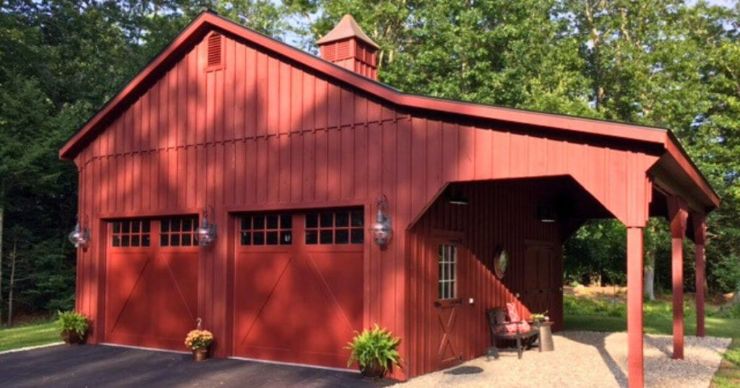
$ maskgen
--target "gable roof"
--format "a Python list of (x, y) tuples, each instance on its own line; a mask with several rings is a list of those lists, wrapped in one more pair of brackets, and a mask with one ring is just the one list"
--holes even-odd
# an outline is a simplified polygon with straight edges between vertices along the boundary
[(161, 69), (178, 60), (180, 55), (192, 44), (200, 40), (210, 31), (217, 30), (246, 40), (268, 51), (293, 60), (313, 70), (351, 87), (400, 107), (463, 117), (532, 126), (571, 133), (592, 135), (659, 145), (676, 161), (690, 180), (703, 194), (710, 210), (719, 206), (719, 198), (700, 171), (695, 166), (672, 133), (666, 129), (533, 111), (449, 100), (403, 93), (386, 85), (353, 72), (219, 16), (206, 10), (196, 18), (164, 49), (75, 133), (59, 151), (60, 159), (71, 160), (123, 109), (135, 99), (136, 95), (161, 76)]
[(330, 43), (336, 41), (354, 37), (364, 42), (377, 49), (379, 49), (379, 47), (372, 39), (367, 36), (351, 15), (348, 14), (343, 16), (339, 23), (328, 33), (316, 42), (319, 45)]

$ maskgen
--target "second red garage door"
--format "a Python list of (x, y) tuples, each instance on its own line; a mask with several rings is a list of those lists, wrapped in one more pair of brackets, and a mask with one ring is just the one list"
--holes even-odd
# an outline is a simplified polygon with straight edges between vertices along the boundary
[(345, 368), (349, 352), (344, 348), (356, 331), (362, 330), (363, 298), (363, 260), (364, 220), (362, 208), (288, 213), (265, 213), (242, 215), (239, 221), (234, 279), (234, 352), (236, 356), (257, 359)]

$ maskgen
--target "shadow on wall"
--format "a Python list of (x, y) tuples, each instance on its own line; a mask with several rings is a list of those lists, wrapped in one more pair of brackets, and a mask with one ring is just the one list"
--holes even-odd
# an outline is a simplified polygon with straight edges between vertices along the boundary
[[(350, 85), (337, 84), (297, 63), (281, 57), (262, 54), (254, 44), (230, 37), (225, 41), (227, 63), (223, 71), (206, 73), (202, 69), (205, 45), (203, 41), (183, 54), (185, 59), (173, 65), (159, 82), (143, 93), (86, 152), (106, 155), (85, 166), (84, 186), (79, 191), (86, 209), (98, 209), (105, 214), (183, 214), (214, 206), (214, 222), (222, 228), (219, 239), (200, 262), (199, 309), (197, 315), (205, 318), (204, 327), (215, 328), (216, 338), (227, 338), (231, 318), (229, 311), (232, 263), (214, 258), (228, 256), (227, 206), (246, 210), (257, 205), (283, 208), (348, 201), (370, 204), (382, 192), (388, 196), (395, 227), (400, 232), (413, 220), (415, 210), (423, 209), (446, 182), (474, 178), (475, 123), (447, 124), (417, 112), (396, 112), (370, 97), (357, 94)], [(401, 238), (381, 255), (373, 246), (368, 289), (376, 301), (369, 307), (369, 318), (398, 333), (404, 330), (403, 302), (394, 297), (405, 290), (405, 247)], [(88, 294), (97, 285), (93, 269), (82, 276), (81, 288)], [(96, 259), (99, 248), (88, 251), (84, 264)], [(90, 297), (79, 302), (86, 311), (94, 311)], [(477, 257), (491, 257), (484, 252), (475, 252)], [(591, 139), (571, 141), (588, 143)], [(492, 129), (490, 123), (480, 129)], [(542, 136), (556, 136), (549, 132)]]

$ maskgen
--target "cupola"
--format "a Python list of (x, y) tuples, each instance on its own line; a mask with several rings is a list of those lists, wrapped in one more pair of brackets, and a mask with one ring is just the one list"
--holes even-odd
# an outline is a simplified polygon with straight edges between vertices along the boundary
[(320, 55), (323, 59), (375, 80), (377, 79), (377, 55), (379, 47), (375, 42), (366, 35), (351, 15), (347, 14), (341, 20), (331, 31), (317, 41), (320, 51)]

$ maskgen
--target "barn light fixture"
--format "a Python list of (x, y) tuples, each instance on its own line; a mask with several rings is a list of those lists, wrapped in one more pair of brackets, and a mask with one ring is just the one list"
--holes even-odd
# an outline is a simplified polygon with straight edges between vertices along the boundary
[(494, 257), (494, 272), (498, 278), (503, 278), (509, 263), (509, 256), (508, 252), (499, 245), (496, 249)]
[(90, 237), (89, 229), (81, 227), (78, 221), (74, 229), (68, 236), (70, 242), (77, 248), (81, 248), (86, 249), (89, 243)]
[(208, 219), (208, 215), (207, 211), (204, 211), (200, 226), (196, 231), (199, 245), (202, 247), (206, 247), (212, 244), (216, 237), (216, 225), (209, 223)]
[(552, 207), (544, 205), (540, 205), (537, 209), (537, 216), (540, 221), (544, 223), (552, 223), (556, 222), (557, 216), (556, 218), (556, 213)]
[(377, 207), (376, 220), (371, 229), (374, 240), (381, 248), (385, 248), (389, 244), (392, 237), (392, 229), (390, 217), (387, 213), (388, 204), (386, 195), (381, 195), (378, 199), (376, 205)]
[(460, 191), (452, 188), (448, 191), (447, 200), (450, 205), (465, 206), (469, 204), (468, 200)]

